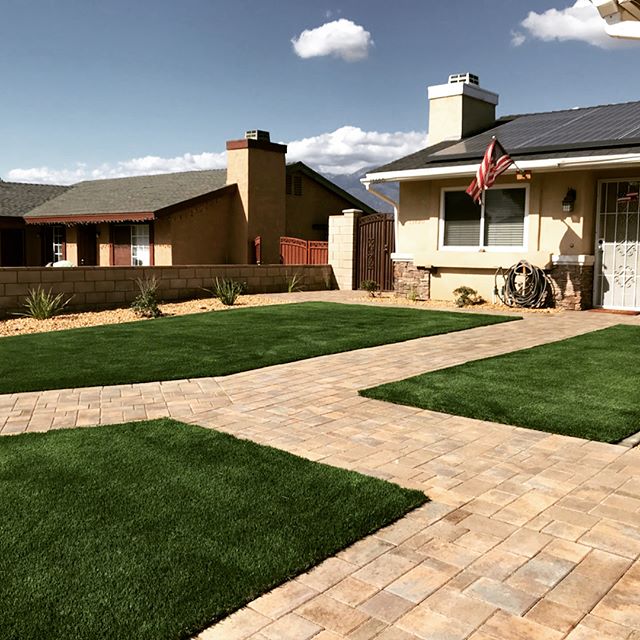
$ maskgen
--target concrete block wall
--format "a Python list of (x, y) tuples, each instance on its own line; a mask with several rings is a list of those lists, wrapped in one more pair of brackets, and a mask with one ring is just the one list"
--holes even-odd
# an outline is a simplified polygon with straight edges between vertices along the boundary
[(335, 283), (331, 267), (327, 265), (199, 265), (193, 266), (115, 267), (89, 267), (55, 268), (38, 267), (0, 268), (0, 316), (6, 316), (17, 311), (23, 311), (24, 300), (30, 290), (39, 286), (54, 293), (63, 292), (66, 297), (73, 296), (68, 306), (68, 310), (95, 310), (128, 306), (138, 293), (136, 279), (141, 278), (155, 277), (159, 284), (159, 299), (166, 301), (205, 297), (209, 295), (204, 289), (211, 289), (216, 278), (226, 278), (246, 283), (248, 293), (267, 293), (286, 292), (289, 282), (295, 274), (300, 278), (297, 287), (306, 290), (320, 290), (331, 289)]
[(357, 245), (357, 232), (359, 218), (363, 215), (362, 211), (355, 209), (343, 210), (343, 215), (329, 216), (328, 260), (333, 270), (338, 289), (343, 290), (353, 290), (355, 285), (355, 268)]

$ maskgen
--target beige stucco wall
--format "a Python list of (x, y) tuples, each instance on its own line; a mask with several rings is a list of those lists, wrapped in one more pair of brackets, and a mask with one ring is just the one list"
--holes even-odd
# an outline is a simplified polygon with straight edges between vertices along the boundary
[[(303, 174), (296, 174), (302, 177), (302, 196), (297, 196), (292, 194), (286, 196), (286, 224), (285, 235), (310, 240), (327, 240), (328, 232), (329, 216), (338, 215), (345, 209), (352, 207), (352, 203), (341, 197)], [(313, 225), (324, 225), (325, 229), (313, 229)]]
[(153, 223), (154, 259), (154, 265), (170, 265), (174, 264), (173, 260), (172, 241), (172, 220), (173, 216), (158, 217)]
[(70, 262), (74, 265), (78, 265), (77, 237), (77, 227), (73, 226), (67, 226), (65, 231), (66, 253), (65, 259)]
[(237, 184), (239, 200), (233, 209), (232, 234), (236, 243), (244, 235), (244, 250), (238, 249), (239, 253), (233, 257), (234, 262), (248, 262), (250, 257), (250, 245), (257, 236), (261, 237), (262, 263), (279, 264), (279, 238), (285, 235), (285, 175), (286, 169), (284, 151), (248, 147), (240, 149), (229, 150), (227, 156), (227, 184)]
[(231, 214), (233, 190), (223, 190), (204, 200), (185, 207), (177, 208), (168, 216), (158, 215), (155, 225), (156, 264), (172, 264), (176, 265), (197, 264), (226, 264), (232, 261), (229, 256), (233, 253), (232, 240), (229, 236), (229, 222)]
[[(463, 285), (471, 286), (489, 299), (494, 289), (494, 273), (498, 267), (506, 268), (524, 259), (541, 267), (550, 267), (552, 255), (578, 256), (583, 255), (593, 256), (595, 248), (595, 227), (598, 180), (610, 178), (631, 178), (640, 176), (640, 169), (612, 170), (603, 171), (585, 170), (543, 173), (534, 172), (530, 181), (516, 182), (514, 175), (500, 177), (498, 184), (529, 185), (529, 214), (526, 223), (526, 249), (518, 251), (444, 249), (439, 246), (441, 199), (442, 189), (449, 187), (467, 187), (472, 178), (407, 182), (400, 184), (400, 201), (396, 253), (411, 255), (416, 266), (434, 266), (438, 268), (431, 281), (431, 294), (433, 299), (450, 299), (454, 288)], [(569, 188), (575, 188), (577, 195), (574, 213), (562, 212), (562, 201)]]
[(445, 140), (459, 140), (488, 126), (495, 121), (495, 105), (466, 95), (455, 95), (431, 99), (429, 103), (429, 115), (428, 144), (432, 145)]
[(108, 223), (100, 223), (98, 226), (98, 248), (97, 257), (99, 266), (109, 266), (111, 262), (110, 227)]

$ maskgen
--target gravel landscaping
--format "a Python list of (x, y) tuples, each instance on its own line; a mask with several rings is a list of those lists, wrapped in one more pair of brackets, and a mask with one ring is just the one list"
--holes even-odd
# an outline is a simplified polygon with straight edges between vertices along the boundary
[[(147, 319), (138, 317), (129, 307), (109, 310), (64, 314), (45, 320), (39, 320), (23, 317), (12, 317), (0, 321), (0, 337), (55, 331), (83, 327), (124, 323)], [(159, 306), (165, 316), (177, 316), (209, 311), (222, 311), (238, 307), (253, 307), (290, 302), (285, 299), (275, 299), (266, 294), (242, 295), (233, 307), (228, 307), (222, 304), (218, 299), (212, 298), (196, 299), (187, 301), (161, 304)]]

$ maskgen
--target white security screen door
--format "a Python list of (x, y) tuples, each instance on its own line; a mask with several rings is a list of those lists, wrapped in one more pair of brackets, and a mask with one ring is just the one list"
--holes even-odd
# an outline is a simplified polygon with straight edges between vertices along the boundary
[(596, 239), (595, 304), (602, 307), (616, 309), (640, 310), (640, 211), (639, 204), (640, 180), (613, 180), (601, 182)]

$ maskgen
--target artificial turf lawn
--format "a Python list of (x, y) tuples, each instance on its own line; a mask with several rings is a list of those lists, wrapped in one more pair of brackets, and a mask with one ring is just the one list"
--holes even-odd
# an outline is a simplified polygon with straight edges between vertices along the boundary
[(513, 320), (512, 317), (327, 303), (303, 303), (230, 310), (120, 324), (0, 338), (0, 393), (132, 383), (224, 375), (321, 355), (368, 347)]
[(305, 460), (290, 454), (221, 433), (165, 419), (138, 423), (0, 438), (0, 636), (1, 640), (60, 638), (79, 640), (157, 640), (189, 637), (274, 586), (299, 573), (427, 501), (425, 494), (360, 474)]
[(605, 442), (616, 442), (640, 430), (640, 327), (619, 325), (569, 339), (424, 374), (361, 391), (361, 396), (484, 420)]

